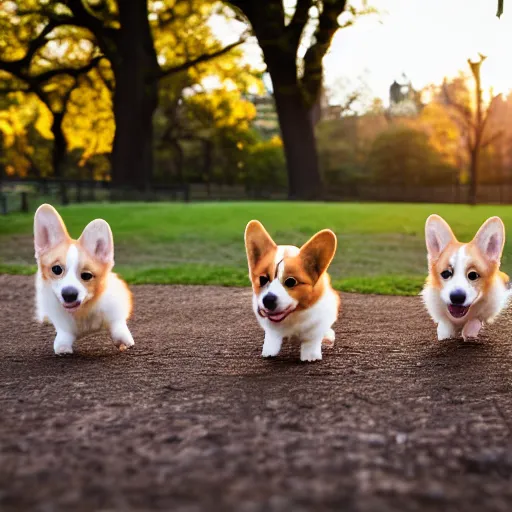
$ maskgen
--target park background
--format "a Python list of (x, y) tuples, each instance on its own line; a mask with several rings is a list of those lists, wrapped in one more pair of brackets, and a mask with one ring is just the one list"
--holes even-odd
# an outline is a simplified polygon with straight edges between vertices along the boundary
[[(469, 240), (487, 217), (500, 214), (509, 230), (512, 225), (512, 133), (509, 110), (512, 105), (512, 11), (504, 0), (232, 0), (0, 0), (0, 511), (94, 511), (376, 512), (507, 512), (512, 510), (512, 317), (509, 309), (475, 341), (437, 340), (436, 329), (418, 295), (427, 270), (423, 223), (431, 212), (445, 216), (461, 240)], [(103, 331), (80, 338), (71, 357), (56, 357), (52, 350), (54, 327), (34, 320), (34, 278), (33, 213), (43, 201), (57, 206), (74, 238), (96, 216), (108, 220), (114, 232), (116, 269), (131, 285), (135, 307), (129, 324), (136, 346), (120, 353)], [(334, 327), (337, 342), (316, 363), (301, 363), (297, 344), (286, 342), (277, 358), (261, 358), (262, 332), (252, 310), (243, 235), (248, 220), (260, 219), (278, 243), (301, 244), (319, 229), (333, 228), (340, 242), (330, 270), (335, 285), (341, 292), (342, 312)], [(502, 269), (511, 272), (511, 243), (506, 243)]]
[[(117, 270), (131, 283), (248, 285), (242, 234), (248, 220), (260, 218), (278, 242), (301, 244), (318, 229), (333, 228), (341, 243), (331, 271), (338, 290), (413, 295), (420, 290), (426, 268), (423, 229), (425, 217), (434, 212), (445, 216), (461, 239), (469, 239), (487, 217), (498, 214), (511, 225), (512, 177), (512, 71), (506, 64), (512, 37), (510, 17), (496, 18), (496, 6), (486, 1), (438, 0), (424, 4), (395, 0), (379, 2), (327, 0), (261, 1), (150, 0), (0, 1), (0, 272), (33, 273), (32, 213), (44, 200), (59, 208), (73, 236), (93, 217), (104, 217), (111, 225), (115, 234)], [(504, 260), (505, 271), (511, 256), (507, 243)]]

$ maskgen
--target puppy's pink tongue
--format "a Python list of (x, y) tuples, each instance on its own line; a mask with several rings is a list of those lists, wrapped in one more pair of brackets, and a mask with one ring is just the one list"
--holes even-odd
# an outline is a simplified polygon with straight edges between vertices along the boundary
[(269, 315), (269, 318), (275, 321), (278, 321), (283, 319), (287, 314), (287, 312), (277, 314)]
[(449, 304), (448, 309), (451, 315), (455, 318), (460, 318), (464, 317), (467, 313), (469, 309), (469, 307), (454, 305), (450, 305)]

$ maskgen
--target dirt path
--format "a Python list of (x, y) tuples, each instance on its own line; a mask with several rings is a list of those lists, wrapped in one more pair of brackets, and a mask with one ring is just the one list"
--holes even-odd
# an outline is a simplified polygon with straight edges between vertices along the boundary
[(320, 363), (302, 364), (290, 346), (275, 360), (260, 359), (262, 336), (250, 309), (250, 290), (207, 287), (135, 287), (136, 313), (130, 325), (136, 341), (135, 349), (121, 355), (103, 333), (81, 341), (73, 357), (59, 359), (52, 354), (53, 329), (32, 322), (33, 287), (31, 278), (0, 276), (0, 510), (82, 511), (99, 510), (176, 510), (297, 511), (309, 510), (378, 511), (512, 511), (512, 315), (507, 315), (477, 343), (450, 342), (434, 343), (434, 329), (418, 299), (345, 295), (343, 316), (336, 328), (337, 342)]

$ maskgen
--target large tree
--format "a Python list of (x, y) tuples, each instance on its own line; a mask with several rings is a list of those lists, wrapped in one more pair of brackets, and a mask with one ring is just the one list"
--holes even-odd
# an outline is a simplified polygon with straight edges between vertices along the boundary
[(52, 27), (52, 45), (47, 45), (49, 33), (41, 24), (41, 16), (33, 9), (30, 1), (11, 4), (11, 10), (5, 10), (0, 15), (0, 28), (3, 34), (3, 39), (0, 48), (0, 69), (4, 71), (0, 78), (2, 84), (0, 91), (4, 93), (15, 91), (22, 91), (35, 94), (51, 113), (53, 118), (51, 130), (54, 138), (52, 158), (54, 175), (58, 177), (62, 176), (62, 166), (67, 147), (65, 136), (63, 130), (63, 121), (71, 94), (81, 78), (99, 65), (101, 58), (95, 55), (94, 47), (88, 43), (87, 36), (83, 30), (58, 27)]
[[(266, 0), (263, 7), (261, 0), (230, 0), (228, 3), (238, 9), (249, 22), (262, 50), (264, 59), (273, 85), (273, 92), (283, 140), (288, 170), (289, 194), (292, 199), (313, 199), (321, 197), (322, 191), (314, 132), (313, 111), (319, 100), (323, 79), (323, 59), (330, 46), (334, 35), (340, 27), (339, 18), (347, 6), (347, 0), (297, 0), (293, 14), (289, 15), (286, 11), (282, 0)], [(302, 58), (299, 58), (307, 38), (307, 30), (313, 23), (316, 27)], [(356, 14), (355, 9), (351, 8), (351, 14)]]
[[(26, 24), (26, 18), (33, 21), (38, 31), (26, 42), (23, 56), (18, 59), (18, 64), (23, 67), (26, 76), (33, 76), (32, 69), (33, 60), (55, 36), (55, 30), (60, 28), (67, 30), (78, 27), (86, 30), (97, 55), (104, 57), (110, 62), (113, 78), (113, 105), (116, 128), (112, 158), (112, 178), (118, 184), (144, 188), (151, 180), (153, 165), (153, 127), (152, 118), (158, 102), (158, 81), (161, 77), (180, 72), (196, 64), (226, 53), (241, 41), (222, 47), (215, 40), (207, 53), (197, 54), (193, 48), (187, 47), (183, 55), (175, 55), (175, 60), (171, 62), (163, 57), (161, 66), (154, 42), (154, 30), (162, 26), (171, 31), (180, 25), (182, 37), (192, 33), (188, 13), (196, 12), (207, 3), (212, 7), (212, 2), (204, 0), (168, 0), (162, 1), (132, 0), (101, 0), (93, 2), (86, 0), (50, 0), (44, 3), (31, 0), (17, 0), (12, 15), (23, 19), (22, 24)], [(12, 72), (12, 62), (4, 58), (3, 69)]]

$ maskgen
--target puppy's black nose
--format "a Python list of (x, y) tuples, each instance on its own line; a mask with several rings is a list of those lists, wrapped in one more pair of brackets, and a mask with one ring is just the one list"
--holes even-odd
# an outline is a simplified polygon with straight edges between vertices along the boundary
[(466, 293), (462, 290), (454, 290), (450, 295), (450, 300), (452, 304), (457, 305), (463, 305), (466, 300)]
[(78, 291), (74, 288), (69, 286), (64, 288), (61, 293), (63, 298), (66, 303), (71, 303), (76, 301), (78, 296)]
[(267, 293), (264, 297), (262, 302), (263, 302), (264, 307), (268, 310), (273, 311), (277, 306), (277, 297), (275, 294), (271, 293)]

